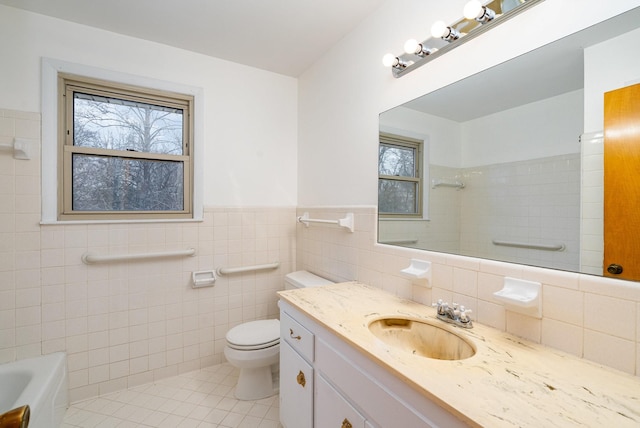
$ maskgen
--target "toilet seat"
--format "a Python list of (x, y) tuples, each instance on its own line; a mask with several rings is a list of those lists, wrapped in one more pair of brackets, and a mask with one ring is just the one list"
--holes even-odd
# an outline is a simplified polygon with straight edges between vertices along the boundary
[(261, 320), (248, 322), (234, 327), (227, 332), (226, 337), (227, 345), (231, 348), (239, 350), (255, 350), (268, 348), (280, 343), (280, 324), (278, 319), (271, 319), (269, 320)]

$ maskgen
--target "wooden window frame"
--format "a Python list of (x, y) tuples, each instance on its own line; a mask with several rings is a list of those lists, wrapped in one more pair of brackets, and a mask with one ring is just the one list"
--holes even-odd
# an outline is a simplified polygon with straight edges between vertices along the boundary
[[(58, 217), (59, 221), (112, 220), (159, 220), (194, 219), (194, 139), (193, 135), (194, 125), (194, 99), (192, 95), (182, 94), (64, 73), (58, 73)], [(75, 153), (130, 159), (173, 161), (183, 163), (183, 209), (168, 211), (84, 211), (72, 210), (72, 158)], [(181, 109), (183, 113), (182, 141), (183, 147), (181, 155), (126, 151), (74, 146), (73, 105), (73, 95), (75, 91), (114, 98)]]

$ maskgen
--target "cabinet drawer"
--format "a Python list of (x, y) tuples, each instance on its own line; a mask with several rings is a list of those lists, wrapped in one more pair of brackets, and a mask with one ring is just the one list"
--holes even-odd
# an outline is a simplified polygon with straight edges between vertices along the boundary
[(285, 313), (282, 313), (280, 322), (281, 330), (281, 337), (288, 343), (301, 355), (309, 362), (314, 362), (314, 334), (308, 330), (292, 318)]
[(315, 427), (338, 428), (365, 428), (365, 418), (342, 397), (322, 376), (318, 375), (315, 382), (316, 386), (315, 421)]

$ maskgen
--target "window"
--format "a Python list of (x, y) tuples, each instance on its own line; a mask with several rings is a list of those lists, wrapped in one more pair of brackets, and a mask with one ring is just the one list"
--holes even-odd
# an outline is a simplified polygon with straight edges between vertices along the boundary
[(379, 141), (379, 162), (378, 209), (380, 216), (391, 217), (422, 217), (422, 161), (423, 141), (395, 135), (381, 133)]
[(59, 116), (59, 177), (58, 220), (151, 219), (170, 219), (193, 218), (193, 96), (178, 94), (64, 74), (58, 75)]

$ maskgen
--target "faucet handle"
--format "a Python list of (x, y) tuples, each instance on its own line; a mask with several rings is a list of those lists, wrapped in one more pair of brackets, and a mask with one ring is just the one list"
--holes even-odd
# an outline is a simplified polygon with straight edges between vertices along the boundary
[(435, 307), (437, 311), (438, 314), (442, 315), (448, 306), (448, 304), (441, 299), (438, 299), (436, 303), (432, 303), (432, 307)]
[(467, 309), (463, 306), (460, 306), (459, 311), (459, 318), (461, 322), (469, 322), (471, 321), (469, 317), (467, 315), (473, 311), (471, 309)]

